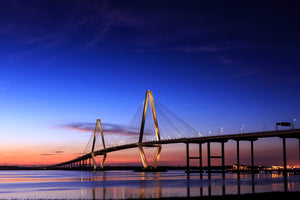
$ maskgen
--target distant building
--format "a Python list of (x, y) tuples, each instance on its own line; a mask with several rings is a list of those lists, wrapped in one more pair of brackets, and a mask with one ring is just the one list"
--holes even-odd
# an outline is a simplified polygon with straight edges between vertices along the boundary
[(246, 170), (249, 168), (245, 165), (239, 165), (239, 169), (237, 164), (233, 164), (233, 165), (232, 169), (235, 170)]
[(273, 165), (272, 168), (272, 170), (284, 170), (284, 167), (282, 166), (277, 165)]

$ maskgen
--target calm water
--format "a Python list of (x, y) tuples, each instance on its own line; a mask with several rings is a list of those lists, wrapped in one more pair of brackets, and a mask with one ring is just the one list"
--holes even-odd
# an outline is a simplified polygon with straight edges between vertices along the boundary
[(192, 174), (188, 180), (184, 171), (178, 170), (172, 171), (155, 173), (149, 172), (115, 171), (101, 171), (97, 172), (75, 171), (0, 171), (0, 199), (66, 199), (113, 199), (174, 197), (200, 196), (215, 195), (254, 193), (277, 191), (300, 191), (300, 175), (291, 175), (284, 177), (279, 174), (241, 174), (239, 178), (236, 174), (227, 173), (224, 180), (221, 174), (212, 174), (210, 180), (205, 173), (202, 178), (197, 174)]

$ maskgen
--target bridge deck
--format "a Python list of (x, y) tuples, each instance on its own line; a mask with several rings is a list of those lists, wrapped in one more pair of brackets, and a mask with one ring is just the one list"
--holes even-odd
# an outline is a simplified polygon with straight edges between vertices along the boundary
[[(253, 141), (258, 139), (259, 138), (275, 137), (288, 138), (299, 138), (300, 140), (300, 129), (294, 129), (290, 130), (273, 131), (265, 132), (256, 132), (252, 133), (234, 134), (215, 136), (211, 136), (191, 138), (184, 138), (168, 140), (157, 141), (145, 142), (141, 144), (144, 146), (152, 146), (158, 144), (163, 144), (186, 143), (195, 143), (218, 142), (226, 142), (229, 140), (242, 140)], [(138, 147), (138, 143), (131, 143), (133, 144), (128, 144), (117, 146), (112, 147), (96, 151), (94, 153), (95, 156), (99, 155), (103, 155), (107, 153), (118, 151), (126, 149), (134, 148)], [(51, 167), (55, 167), (69, 164), (77, 162), (91, 158), (91, 153), (89, 153), (69, 161), (50, 166)]]

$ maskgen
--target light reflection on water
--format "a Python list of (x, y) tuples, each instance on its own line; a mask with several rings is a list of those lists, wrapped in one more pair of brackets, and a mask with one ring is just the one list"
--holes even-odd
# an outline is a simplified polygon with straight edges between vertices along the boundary
[(278, 191), (300, 191), (300, 175), (289, 175), (285, 177), (280, 174), (239, 174), (226, 173), (224, 179), (221, 174), (212, 174), (210, 179), (205, 173), (201, 179), (199, 174), (192, 173), (188, 180), (185, 171), (179, 170), (171, 170), (167, 172), (143, 172), (121, 171), (100, 171), (96, 172), (80, 171), (0, 171), (0, 199), (70, 199), (115, 199), (138, 198), (184, 197), (235, 194), (256, 193)]

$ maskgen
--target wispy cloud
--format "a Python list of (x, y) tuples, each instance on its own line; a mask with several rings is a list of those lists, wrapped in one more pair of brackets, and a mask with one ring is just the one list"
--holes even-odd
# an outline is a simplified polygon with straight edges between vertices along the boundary
[[(238, 41), (220, 41), (217, 44), (215, 37), (227, 30), (231, 30), (233, 25), (226, 23), (207, 23), (207, 18), (217, 16), (207, 16), (207, 12), (201, 12), (197, 9), (190, 9), (191, 15), (182, 15), (177, 10), (179, 5), (168, 5), (168, 13), (164, 12), (152, 4), (143, 2), (136, 2), (133, 7), (131, 1), (121, 6), (110, 1), (103, 0), (94, 2), (88, 1), (76, 1), (69, 5), (61, 5), (61, 8), (56, 10), (55, 17), (50, 19), (46, 11), (51, 3), (40, 4), (36, 3), (16, 4), (10, 14), (14, 16), (15, 22), (13, 26), (8, 23), (4, 25), (5, 29), (0, 31), (7, 35), (12, 35), (20, 40), (16, 43), (25, 45), (30, 48), (32, 54), (42, 50), (47, 50), (54, 48), (64, 49), (64, 47), (70, 45), (75, 46), (69, 51), (84, 51), (107, 42), (110, 46), (119, 48), (119, 45), (126, 45), (132, 49), (139, 52), (156, 51), (169, 51), (203, 53), (217, 53), (233, 49), (244, 48), (244, 44), (240, 45)], [(57, 53), (53, 53), (48, 60), (51, 62), (56, 59)], [(49, 20), (44, 25), (40, 26), (41, 20)], [(23, 13), (31, 11), (29, 17)], [(164, 7), (164, 3), (158, 5)], [(21, 54), (20, 56), (26, 57), (26, 55)], [(116, 45), (115, 42), (122, 41)], [(183, 5), (184, 9), (188, 9)], [(229, 62), (223, 59), (224, 62)], [(25, 15), (27, 18), (23, 19)]]
[[(140, 9), (133, 9), (130, 5), (121, 7), (117, 6), (109, 1), (103, 1), (95, 3), (82, 1), (83, 2), (76, 2), (64, 12), (58, 10), (57, 16), (59, 16), (45, 26), (33, 31), (29, 27), (36, 27), (36, 24), (39, 20), (33, 22), (31, 18), (37, 19), (46, 16), (43, 12), (47, 5), (33, 4), (26, 5), (26, 7), (16, 6), (14, 12), (19, 21), (23, 12), (35, 8), (36, 12), (32, 12), (32, 15), (30, 19), (24, 20), (27, 24), (20, 26), (15, 26), (14, 29), (8, 27), (6, 32), (23, 32), (23, 40), (26, 45), (36, 45), (45, 48), (57, 47), (59, 45), (64, 45), (69, 42), (73, 44), (74, 40), (83, 49), (95, 46), (101, 42), (104, 37), (110, 33), (110, 30), (121, 32), (115, 39), (121, 38), (126, 39), (128, 43), (139, 48), (156, 47), (173, 43), (177, 41), (188, 40), (202, 36), (218, 29), (211, 25), (207, 25), (206, 22), (190, 17), (184, 19), (175, 12), (171, 12), (168, 14), (157, 12), (153, 9), (145, 9), (144, 3), (139, 3)], [(187, 47), (181, 46), (172, 50), (187, 51), (219, 51), (225, 48), (208, 46), (194, 47)], [(133, 38), (124, 33), (129, 31), (132, 33)], [(194, 23), (199, 23), (197, 27), (194, 26)]]
[[(102, 123), (103, 133), (104, 131), (105, 135), (138, 135), (139, 133), (140, 132), (128, 131), (127, 127), (126, 126), (108, 123)], [(77, 123), (72, 123), (60, 125), (58, 125), (55, 127), (61, 128), (78, 131), (89, 132), (89, 133), (94, 131), (95, 127), (95, 123), (75, 122)], [(145, 134), (147, 134), (146, 132)]]
[(169, 48), (169, 50), (179, 51), (184, 52), (208, 52), (206, 53), (214, 52), (218, 52), (227, 50), (232, 49), (232, 47), (218, 46), (214, 45), (208, 46), (210, 45), (205, 46), (205, 45), (203, 46), (184, 46), (172, 48)]
[(51, 156), (55, 154), (45, 153), (44, 154), (40, 154), (40, 156)]
[(52, 156), (57, 154), (61, 154), (65, 152), (64, 151), (58, 150), (53, 153), (43, 153), (39, 155), (41, 156)]
[(32, 35), (27, 38), (24, 42), (26, 44), (36, 44), (40, 45), (45, 48), (49, 48), (66, 43), (66, 42), (70, 41), (73, 35), (77, 34), (88, 21), (89, 17), (85, 17), (80, 19), (76, 19), (76, 18), (72, 16), (67, 19), (68, 20), (63, 20), (58, 24), (61, 24), (54, 29), (57, 29), (53, 31), (45, 30), (40, 32), (35, 35)]
[[(251, 45), (249, 44), (236, 41), (221, 41), (217, 42), (215, 41), (206, 44), (190, 45), (181, 45), (173, 47), (166, 48), (165, 50), (176, 51), (186, 52), (203, 53), (214, 53), (223, 52), (228, 50), (239, 49), (249, 48)], [(227, 57), (221, 56), (220, 59), (223, 59), (224, 62), (231, 62)]]
[(50, 19), (49, 16), (48, 9), (52, 6), (53, 2), (46, 2), (42, 4), (41, 3), (33, 2), (24, 3), (11, 1), (7, 3), (11, 9), (6, 10), (6, 16), (12, 16), (12, 23), (0, 22), (1, 27), (0, 34), (3, 35), (14, 36), (14, 41), (13, 42), (19, 45), (26, 45), (27, 49), (30, 48), (35, 53), (43, 49), (55, 48), (56, 47), (68, 44), (68, 43), (77, 44), (81, 46), (91, 46), (98, 43), (106, 31), (109, 30), (112, 23), (112, 14), (107, 8), (108, 1), (103, 1), (95, 3), (89, 2), (77, 1), (67, 5), (61, 5), (61, 8), (55, 10), (55, 16)]
[(236, 62), (232, 59), (227, 56), (221, 55), (223, 56), (218, 56), (217, 59), (220, 63), (225, 64), (235, 64)]
[(81, 49), (83, 50), (96, 45), (101, 41), (103, 37), (106, 33), (107, 32), (108, 32), (110, 28), (113, 24), (113, 20), (109, 21), (105, 24), (104, 23), (103, 28), (99, 29), (97, 34), (93, 37), (92, 38), (92, 39), (86, 42)]
[(140, 53), (149, 52), (175, 52), (192, 53), (213, 54), (216, 56), (216, 61), (217, 59), (220, 63), (227, 64), (235, 64), (235, 62), (231, 59), (224, 55), (226, 51), (249, 48), (251, 45), (246, 43), (242, 43), (237, 41), (225, 41), (215, 42), (217, 41), (211, 42), (205, 42), (205, 44), (195, 44), (193, 45), (179, 44), (175, 46), (173, 45), (168, 45), (171, 43), (174, 43), (174, 41), (170, 41), (170, 43), (163, 44), (151, 45), (153, 46), (141, 45), (137, 50), (137, 52), (142, 52)]

